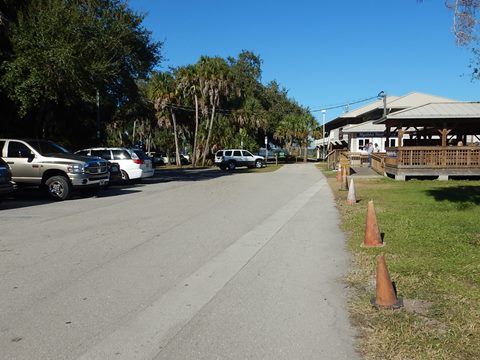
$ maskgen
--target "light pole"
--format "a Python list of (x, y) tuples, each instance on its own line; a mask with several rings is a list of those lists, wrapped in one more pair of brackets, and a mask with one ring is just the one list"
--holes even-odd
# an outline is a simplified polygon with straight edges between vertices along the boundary
[(100, 140), (100, 96), (98, 88), (96, 91), (96, 108), (97, 112), (96, 117), (97, 136), (97, 140)]
[(322, 146), (323, 144), (322, 151), (322, 159), (325, 160), (325, 123), (326, 111), (324, 108), (322, 111), (321, 109), (322, 117), (322, 133), (323, 131), (322, 138)]
[(387, 95), (386, 95), (385, 91), (381, 91), (377, 96), (378, 99), (383, 99), (383, 117), (385, 118), (387, 114), (386, 103), (386, 99)]

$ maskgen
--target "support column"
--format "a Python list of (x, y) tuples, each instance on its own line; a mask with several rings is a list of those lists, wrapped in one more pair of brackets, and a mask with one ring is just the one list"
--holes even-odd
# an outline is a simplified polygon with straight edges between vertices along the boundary
[(401, 128), (399, 129), (398, 130), (398, 147), (402, 147), (403, 145), (403, 138), (405, 131)]
[(386, 144), (384, 144), (385, 150), (388, 147), (390, 147), (390, 137), (391, 133), (390, 126), (387, 125), (386, 128)]
[(451, 129), (443, 128), (444, 129), (440, 130), (439, 131), (441, 135), (441, 141), (442, 147), (446, 147), (447, 145), (447, 136), (451, 131)]

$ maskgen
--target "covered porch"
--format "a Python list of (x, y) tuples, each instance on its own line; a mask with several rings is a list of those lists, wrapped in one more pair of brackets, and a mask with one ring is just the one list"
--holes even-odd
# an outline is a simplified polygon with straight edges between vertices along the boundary
[[(386, 148), (386, 152), (382, 154), (375, 154), (372, 161), (372, 168), (381, 174), (403, 180), (414, 177), (435, 178), (442, 180), (447, 180), (452, 177), (461, 177), (480, 176), (480, 103), (432, 103), (388, 115), (375, 123), (386, 125), (386, 143), (388, 143), (390, 134), (396, 132), (398, 147)], [(404, 141), (403, 136), (408, 132), (409, 140)]]

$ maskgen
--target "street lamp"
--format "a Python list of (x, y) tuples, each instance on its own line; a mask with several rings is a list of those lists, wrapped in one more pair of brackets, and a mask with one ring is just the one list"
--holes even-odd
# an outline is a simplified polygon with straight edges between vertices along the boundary
[(386, 91), (382, 91), (378, 93), (377, 98), (379, 99), (383, 99), (383, 117), (385, 118), (387, 114), (386, 102), (386, 98), (387, 96), (385, 92)]
[(322, 138), (322, 146), (323, 144), (322, 151), (322, 159), (325, 160), (325, 123), (326, 111), (324, 108), (322, 111), (321, 109), (322, 117), (322, 133), (323, 131)]

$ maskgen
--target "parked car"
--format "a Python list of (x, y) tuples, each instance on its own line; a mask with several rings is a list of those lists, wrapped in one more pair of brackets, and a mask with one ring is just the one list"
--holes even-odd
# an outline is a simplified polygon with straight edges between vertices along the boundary
[(219, 150), (215, 155), (215, 165), (224, 170), (233, 170), (237, 167), (245, 166), (251, 168), (255, 167), (260, 168), (264, 166), (264, 157), (255, 155), (246, 150), (236, 149), (228, 149), (224, 150)]
[(165, 153), (159, 152), (150, 152), (146, 154), (150, 157), (150, 158), (154, 167), (159, 166), (163, 166), (168, 164), (168, 159)]
[(83, 193), (94, 193), (103, 186), (107, 185), (109, 180), (109, 174), (106, 161), (102, 159), (75, 155), (52, 141), (42, 140), (0, 139), (0, 154), (10, 167), (13, 181), (19, 186), (37, 186), (46, 189), (49, 196), (54, 200), (64, 200), (70, 197), (74, 189), (78, 190)]
[(93, 148), (80, 150), (75, 153), (77, 154), (100, 157), (100, 158), (117, 163), (120, 167), (123, 181), (127, 182), (135, 180), (137, 181), (149, 177), (153, 176), (154, 172), (151, 159), (140, 149), (132, 148), (127, 148), (114, 147), (110, 148)]
[[(181, 165), (186, 165), (190, 164), (190, 162), (188, 158), (185, 155), (181, 154), (180, 153), (180, 157)], [(170, 156), (170, 164), (175, 165), (176, 165), (176, 157), (175, 153), (172, 153)]]
[(1, 158), (0, 159), (0, 200), (8, 195), (14, 191), (14, 188), (12, 180), (12, 176), (10, 168), (8, 164)]
[(287, 162), (295, 159), (294, 158), (294, 157), (288, 153), (289, 152), (285, 149), (271, 149), (266, 152), (265, 148), (260, 148), (257, 155), (265, 157), (266, 154), (269, 157), (267, 158), (268, 162), (271, 162), (280, 161)]

